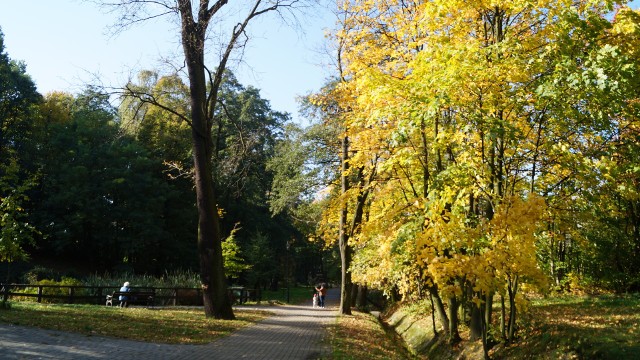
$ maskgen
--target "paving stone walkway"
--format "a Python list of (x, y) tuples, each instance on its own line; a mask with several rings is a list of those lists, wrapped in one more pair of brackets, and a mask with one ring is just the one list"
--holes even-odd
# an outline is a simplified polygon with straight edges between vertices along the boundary
[(311, 303), (295, 306), (287, 306), (267, 307), (276, 314), (253, 326), (240, 330), (229, 336), (205, 345), (181, 345), (159, 344), (126, 340), (97, 336), (90, 336), (4, 324), (0, 324), (0, 359), (12, 359), (137, 359), (142, 360), (183, 359), (194, 360), (207, 359), (211, 360), (270, 359), (276, 360), (319, 359), (325, 358), (331, 349), (322, 340), (326, 332), (326, 326), (336, 318), (339, 299), (339, 289), (330, 289), (327, 298), (327, 307), (323, 309), (313, 309)]

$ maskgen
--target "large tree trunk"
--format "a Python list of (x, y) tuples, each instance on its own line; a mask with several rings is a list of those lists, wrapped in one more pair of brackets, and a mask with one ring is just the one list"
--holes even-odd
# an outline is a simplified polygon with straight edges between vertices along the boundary
[(469, 325), (470, 331), (470, 340), (475, 341), (481, 339), (483, 335), (482, 329), (483, 313), (483, 309), (475, 304), (476, 303), (471, 302), (470, 305), (471, 309), (470, 310), (470, 321)]
[[(340, 229), (339, 232), (339, 249), (341, 257), (341, 289), (340, 314), (349, 315), (351, 314), (351, 275), (349, 271), (349, 267), (351, 262), (351, 248), (348, 243), (349, 237), (346, 227), (347, 225), (347, 205), (343, 204), (339, 222)], [(342, 154), (341, 158), (342, 162), (341, 189), (341, 193), (345, 194), (349, 187), (348, 181), (346, 173), (348, 169), (348, 153), (349, 141), (347, 136), (344, 136), (342, 140)]]
[(202, 155), (204, 145), (195, 139), (199, 136), (194, 134), (194, 156), (197, 205), (199, 214), (198, 230), (198, 253), (200, 265), (200, 275), (203, 291), (203, 300), (206, 317), (213, 317), (221, 319), (234, 319), (231, 302), (227, 294), (227, 287), (224, 272), (219, 221), (215, 198), (209, 158)]
[(508, 286), (509, 303), (510, 307), (509, 312), (509, 319), (507, 333), (507, 343), (511, 342), (514, 340), (516, 328), (516, 296), (518, 289), (519, 276), (517, 274), (514, 280), (509, 279)]
[[(363, 218), (366, 203), (369, 192), (365, 187), (367, 182), (364, 177), (363, 170), (359, 169), (357, 177), (359, 189), (359, 193), (357, 199), (353, 217), (348, 234), (341, 234), (340, 241), (340, 247), (342, 263), (342, 282), (343, 284), (341, 302), (341, 314), (351, 314), (351, 306), (354, 305), (353, 292), (351, 291), (352, 285), (351, 274), (349, 270), (352, 258), (353, 250), (352, 246), (348, 244), (349, 239), (353, 238), (358, 230)], [(341, 225), (344, 218), (346, 221), (346, 211), (342, 211), (344, 216), (341, 216)], [(348, 149), (347, 144), (343, 149), (345, 156)], [(343, 164), (343, 174), (346, 172), (346, 164)], [(343, 176), (343, 184), (346, 184), (346, 178)], [(343, 194), (348, 188), (343, 187)], [(369, 183), (373, 177), (373, 172), (370, 177)]]
[(200, 275), (205, 313), (206, 317), (213, 317), (221, 319), (235, 319), (228, 294), (224, 271), (219, 220), (213, 177), (212, 164), (213, 145), (211, 134), (212, 123), (207, 114), (207, 95), (204, 59), (204, 44), (208, 18), (198, 18), (199, 23), (194, 22), (189, 1), (180, 1), (182, 21), (182, 42), (187, 67), (190, 86), (190, 97), (195, 178), (196, 198), (199, 217), (198, 226), (198, 253), (200, 265)]
[(360, 286), (358, 284), (354, 283), (352, 283), (351, 292), (351, 307), (355, 307), (356, 305), (357, 298)]
[(493, 311), (493, 300), (494, 294), (495, 293), (491, 292), (485, 296), (484, 317), (484, 321), (487, 332), (491, 327)]
[(441, 323), (443, 327), (444, 334), (449, 334), (449, 319), (446, 312), (443, 301), (438, 292), (437, 285), (433, 285), (428, 288), (431, 298), (432, 305), (434, 309), (437, 313)]
[(351, 250), (350, 246), (341, 242), (340, 246), (341, 258), (341, 265), (342, 269), (341, 274), (341, 297), (339, 313), (345, 315), (351, 315), (351, 289), (352, 285), (351, 274), (348, 270), (351, 262)]
[(500, 325), (500, 329), (501, 335), (503, 340), (507, 341), (506, 332), (506, 307), (504, 299), (504, 297), (501, 293), (500, 297), (501, 303), (501, 312)]
[(363, 310), (367, 309), (367, 305), (368, 289), (366, 285), (360, 285), (358, 288), (357, 302), (356, 306), (357, 305), (358, 309)]
[(460, 342), (461, 338), (459, 333), (458, 324), (459, 326), (458, 313), (459, 303), (455, 295), (451, 295), (448, 300), (449, 309), (449, 343), (454, 344)]

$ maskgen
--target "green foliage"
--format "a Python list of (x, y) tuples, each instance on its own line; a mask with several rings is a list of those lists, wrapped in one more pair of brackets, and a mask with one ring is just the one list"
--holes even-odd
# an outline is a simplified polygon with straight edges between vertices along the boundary
[(270, 245), (270, 239), (265, 233), (258, 232), (251, 239), (247, 252), (247, 258), (249, 263), (252, 264), (252, 270), (248, 275), (247, 279), (250, 286), (253, 287), (261, 287), (267, 284), (277, 273), (277, 263), (276, 252)]
[(68, 274), (63, 274), (58, 271), (46, 267), (40, 266), (36, 266), (24, 273), (23, 278), (23, 283), (28, 284), (38, 284), (39, 281), (47, 279), (59, 281), (64, 277), (68, 277)]
[(273, 172), (273, 180), (268, 200), (271, 213), (275, 215), (281, 214), (290, 219), (298, 231), (311, 237), (316, 233), (323, 207), (322, 198), (326, 196), (325, 192), (337, 175), (333, 166), (339, 162), (335, 154), (335, 137), (337, 133), (335, 127), (321, 121), (303, 129), (295, 125), (286, 126), (284, 135), (276, 145), (274, 155), (267, 164), (267, 169)]
[[(75, 95), (58, 92), (49, 94), (43, 100), (24, 71), (25, 65), (11, 61), (2, 49), (0, 59), (0, 111), (8, 111), (0, 115), (0, 177), (3, 218), (7, 225), (2, 227), (3, 233), (19, 234), (21, 241), (37, 258), (62, 257), (67, 265), (86, 272), (106, 271), (123, 274), (162, 274), (167, 269), (194, 269), (196, 264), (197, 212), (194, 200), (189, 95), (188, 88), (179, 76), (162, 76), (149, 70), (141, 73), (137, 84), (129, 84), (130, 88), (149, 95), (168, 106), (164, 109), (152, 106), (142, 97), (128, 97), (117, 110), (111, 106), (109, 97), (90, 87)], [(261, 278), (261, 282), (275, 284), (282, 278), (283, 239), (297, 238), (301, 243), (304, 237), (288, 216), (271, 216), (267, 200), (274, 174), (266, 165), (272, 156), (290, 115), (274, 111), (256, 88), (242, 86), (231, 73), (226, 72), (214, 118), (216, 129), (214, 167), (219, 206), (223, 209), (222, 234), (228, 236), (239, 222), (241, 229), (233, 233), (236, 264), (244, 263), (242, 271), (231, 270), (239, 283), (246, 283), (251, 276), (247, 261), (253, 238), (265, 238), (263, 245), (270, 257), (254, 268), (264, 269), (250, 279)], [(14, 98), (8, 95), (15, 89), (24, 97)], [(309, 270), (303, 268), (296, 276), (303, 279)], [(5, 189), (21, 190), (9, 198)], [(308, 264), (302, 259), (291, 263)], [(17, 175), (8, 177), (9, 169)], [(38, 169), (38, 178), (31, 175)]]
[[(39, 158), (42, 167), (43, 179), (34, 212), (35, 221), (48, 237), (39, 241), (40, 253), (64, 254), (67, 259), (95, 270), (100, 269), (160, 273), (168, 266), (185, 267), (193, 263), (187, 256), (195, 252), (195, 244), (187, 236), (195, 231), (189, 228), (195, 220), (185, 220), (185, 216), (194, 213), (192, 202), (181, 209), (173, 208), (171, 201), (184, 203), (185, 195), (169, 183), (162, 173), (162, 160), (154, 157), (129, 136), (120, 134), (115, 111), (110, 105), (107, 97), (88, 89), (69, 102), (68, 98), (52, 96), (47, 99), (47, 107), (61, 118), (52, 120), (47, 127)], [(183, 219), (182, 227), (176, 224)]]
[(311, 195), (313, 180), (305, 170), (306, 162), (309, 157), (308, 148), (307, 150), (302, 139), (303, 134), (301, 129), (296, 125), (291, 124), (285, 128), (284, 138), (279, 141), (275, 147), (275, 156), (270, 159), (267, 164), (267, 169), (273, 172), (274, 177), (269, 198), (270, 211), (275, 215), (284, 211), (292, 211), (299, 205), (300, 199)]
[(551, 108), (552, 115), (572, 119), (565, 131), (576, 135), (563, 140), (563, 146), (583, 157), (578, 162), (574, 155), (562, 156), (575, 170), (569, 181), (553, 191), (566, 198), (575, 193), (569, 201), (562, 200), (553, 206), (567, 208), (567, 214), (559, 214), (549, 228), (556, 236), (555, 243), (549, 242), (544, 246), (547, 263), (562, 263), (565, 269), (553, 274), (557, 283), (562, 282), (562, 276), (571, 272), (577, 273), (583, 284), (593, 286), (594, 290), (603, 289), (621, 292), (639, 290), (640, 286), (637, 280), (640, 266), (640, 243), (637, 182), (640, 177), (636, 169), (640, 156), (638, 129), (639, 109), (637, 92), (640, 69), (638, 65), (639, 53), (638, 13), (626, 8), (620, 8), (614, 20), (596, 16), (569, 19), (571, 26), (567, 30), (565, 46), (559, 47), (554, 55), (558, 62), (554, 72), (541, 86), (551, 98), (563, 97), (568, 99)]
[[(64, 277), (58, 280), (43, 279), (31, 284), (35, 286), (40, 285), (45, 285), (42, 289), (42, 297), (41, 302), (46, 303), (66, 303), (64, 296), (69, 295), (70, 287), (83, 286), (83, 282), (74, 278)], [(18, 293), (31, 294), (38, 294), (38, 287), (28, 287)], [(79, 296), (88, 295), (87, 289), (74, 289), (74, 295)], [(24, 301), (36, 301), (37, 297), (24, 297), (22, 298), (18, 296), (17, 299)], [(47, 298), (50, 296), (60, 296), (63, 298)]]
[(25, 142), (32, 130), (32, 118), (34, 107), (41, 99), (40, 95), (36, 90), (35, 84), (26, 72), (26, 64), (11, 60), (5, 51), (4, 42), (4, 36), (0, 29), (0, 151), (1, 159), (8, 159), (7, 154), (24, 149)]
[(36, 228), (28, 222), (28, 216), (23, 206), (29, 199), (26, 193), (32, 186), (32, 182), (27, 182), (17, 185), (17, 163), (14, 161), (4, 167), (2, 176), (0, 176), (0, 261), (4, 261), (11, 262), (19, 260), (27, 260), (28, 254), (24, 251), (23, 246), (27, 244), (33, 244), (34, 240), (33, 238), (37, 233)]
[(127, 274), (128, 273), (118, 274), (105, 273), (101, 274), (93, 274), (83, 279), (83, 284), (87, 286), (109, 286), (120, 287), (125, 282), (130, 282), (131, 286), (136, 287), (165, 287), (172, 288), (176, 287), (193, 288), (199, 288), (200, 284), (199, 275), (193, 271), (181, 270), (166, 270), (162, 276)]
[(227, 277), (233, 278), (237, 278), (245, 271), (249, 270), (252, 266), (246, 263), (244, 259), (241, 256), (241, 252), (235, 238), (235, 235), (240, 228), (236, 227), (231, 232), (231, 233), (222, 243), (222, 250), (224, 262), (225, 273)]
[[(267, 195), (272, 193), (274, 171), (269, 165), (283, 137), (283, 130), (290, 116), (271, 109), (267, 100), (261, 98), (258, 89), (242, 86), (231, 73), (226, 72), (221, 90), (219, 106), (215, 109), (214, 156), (213, 164), (218, 197), (217, 202), (222, 211), (221, 225), (224, 239), (231, 236), (234, 244), (223, 242), (223, 247), (227, 247), (228, 258), (234, 257), (235, 261), (227, 262), (227, 275), (235, 278), (234, 282), (254, 284), (258, 282), (265, 284), (277, 278), (282, 267), (278, 265), (278, 252), (285, 250), (281, 239), (301, 236), (291, 224), (294, 220), (285, 216), (271, 216), (267, 207)], [(165, 171), (174, 182), (181, 182), (190, 191), (193, 172), (191, 146), (188, 140), (191, 130), (188, 124), (188, 89), (177, 76), (161, 76), (155, 72), (143, 71), (135, 84), (128, 84), (134, 96), (127, 98), (119, 109), (124, 129), (142, 143), (149, 152), (156, 154), (164, 159)], [(173, 111), (163, 110), (148, 103), (149, 98), (140, 94), (153, 94), (153, 99), (170, 107)], [(177, 211), (185, 206), (182, 202), (189, 198), (184, 195), (172, 201), (175, 205), (176, 216), (186, 216)], [(264, 256), (252, 255), (255, 240), (260, 241)]]
[(33, 172), (29, 170), (36, 168), (26, 163), (27, 158), (25, 153), (29, 148), (29, 139), (33, 134), (35, 114), (35, 109), (41, 98), (37, 91), (34, 83), (26, 73), (25, 65), (11, 60), (5, 52), (4, 43), (4, 36), (0, 30), (0, 261), (10, 262), (27, 258), (24, 246), (33, 242), (33, 236), (37, 234), (36, 228), (30, 223), (27, 210), (29, 201), (28, 192), (35, 184)]

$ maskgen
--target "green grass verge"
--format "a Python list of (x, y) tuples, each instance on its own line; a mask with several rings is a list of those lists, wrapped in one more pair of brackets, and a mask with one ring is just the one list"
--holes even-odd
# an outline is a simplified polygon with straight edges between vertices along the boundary
[(227, 335), (239, 329), (253, 324), (265, 318), (270, 313), (264, 311), (248, 310), (235, 310), (236, 321), (218, 320), (205, 318), (203, 310), (199, 309), (165, 308), (148, 309), (144, 308), (125, 308), (89, 305), (42, 304), (27, 302), (13, 302), (10, 309), (0, 310), (0, 322), (79, 333), (91, 336), (95, 335), (116, 337), (149, 342), (191, 344), (202, 344), (210, 342), (217, 338)]
[(398, 360), (413, 358), (405, 348), (401, 340), (392, 330), (386, 330), (377, 319), (370, 314), (354, 311), (352, 315), (348, 315), (338, 316), (336, 322), (331, 325), (328, 330), (329, 336), (328, 340), (333, 350), (331, 359), (350, 360), (382, 360), (393, 359)]
[[(631, 360), (640, 358), (640, 295), (586, 297), (577, 296), (557, 297), (531, 300), (528, 313), (520, 313), (520, 326), (515, 341), (508, 345), (498, 344), (489, 351), (492, 359), (599, 359)], [(392, 341), (385, 340), (371, 322), (359, 315), (354, 318), (342, 318), (331, 329), (331, 338), (335, 359), (398, 359), (411, 358)], [(427, 347), (414, 344), (420, 353), (416, 358), (433, 359), (482, 359), (482, 346), (479, 341), (473, 342), (468, 341), (469, 329), (462, 323), (459, 328), (463, 341), (452, 348), (444, 335)], [(428, 342), (433, 336), (430, 323), (430, 316), (425, 310), (425, 305), (406, 304), (398, 309), (387, 320), (408, 338), (419, 338)], [(500, 311), (497, 307), (494, 313), (493, 334), (499, 337), (497, 317)]]
[(523, 328), (516, 343), (495, 352), (504, 358), (520, 358), (525, 357), (539, 359), (572, 358), (593, 359), (637, 359), (640, 351), (640, 298), (636, 296), (612, 296), (582, 297), (573, 296), (569, 297), (557, 297), (532, 301), (531, 311), (523, 317)]
[[(311, 300), (313, 295), (314, 287), (291, 287), (288, 291), (289, 304), (300, 304)], [(276, 291), (264, 290), (262, 293), (262, 302), (268, 302), (282, 304), (287, 304), (287, 288), (282, 288)]]

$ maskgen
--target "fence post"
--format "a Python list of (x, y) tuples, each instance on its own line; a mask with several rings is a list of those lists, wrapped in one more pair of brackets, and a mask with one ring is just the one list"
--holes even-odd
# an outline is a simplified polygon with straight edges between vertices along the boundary
[(3, 289), (2, 287), (3, 293), (3, 301), (5, 304), (8, 300), (9, 286), (8, 282), (7, 284), (3, 284)]
[(71, 286), (69, 288), (69, 297), (68, 302), (69, 304), (73, 304), (74, 302), (74, 297), (73, 299), (74, 293), (74, 288), (75, 287)]
[(42, 285), (39, 285), (38, 288), (38, 293), (37, 302), (39, 303), (43, 302), (42, 301), (43, 288)]

